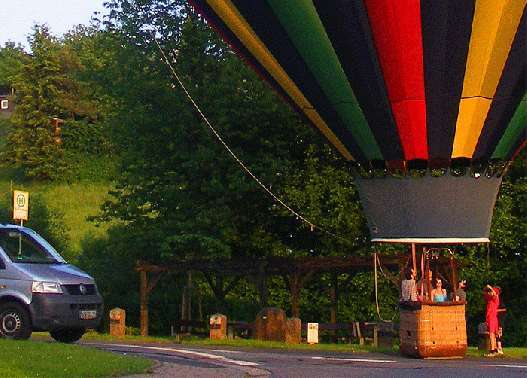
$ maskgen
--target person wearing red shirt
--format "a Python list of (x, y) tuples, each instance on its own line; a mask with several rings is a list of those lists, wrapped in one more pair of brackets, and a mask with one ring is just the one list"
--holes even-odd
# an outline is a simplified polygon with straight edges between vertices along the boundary
[(496, 288), (489, 285), (487, 285), (484, 291), (484, 296), (487, 301), (486, 316), (486, 323), (490, 341), (489, 352), (484, 356), (489, 357), (494, 357), (498, 355), (497, 348), (496, 339), (496, 335), (498, 332), (498, 320), (497, 313), (498, 315), (499, 297), (499, 289)]

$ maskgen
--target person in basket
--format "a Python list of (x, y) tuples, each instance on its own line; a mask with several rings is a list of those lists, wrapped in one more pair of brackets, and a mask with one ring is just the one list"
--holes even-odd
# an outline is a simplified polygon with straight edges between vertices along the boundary
[(442, 280), (438, 278), (435, 282), (435, 287), (432, 291), (432, 298), (434, 302), (445, 302), (447, 299), (447, 294), (446, 289), (442, 288)]

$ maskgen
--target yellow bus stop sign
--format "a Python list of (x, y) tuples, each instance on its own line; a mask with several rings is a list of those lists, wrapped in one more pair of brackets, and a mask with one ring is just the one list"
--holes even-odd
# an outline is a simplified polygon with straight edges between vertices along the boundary
[(13, 216), (13, 220), (28, 220), (29, 193), (27, 192), (19, 191), (15, 190), (14, 193)]

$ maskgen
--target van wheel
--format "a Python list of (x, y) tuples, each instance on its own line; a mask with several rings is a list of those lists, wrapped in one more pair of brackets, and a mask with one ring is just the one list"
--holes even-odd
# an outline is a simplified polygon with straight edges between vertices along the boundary
[(64, 329), (60, 330), (52, 331), (49, 332), (52, 337), (57, 341), (64, 343), (72, 343), (77, 341), (82, 337), (85, 332), (85, 328), (72, 328), (70, 329)]
[(29, 313), (23, 306), (15, 302), (8, 302), (0, 305), (0, 336), (7, 338), (21, 340), (28, 339), (32, 332), (32, 330)]

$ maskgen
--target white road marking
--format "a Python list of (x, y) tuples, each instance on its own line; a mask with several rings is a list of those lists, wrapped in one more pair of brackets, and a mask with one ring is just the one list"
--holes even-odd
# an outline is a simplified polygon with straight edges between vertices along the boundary
[(258, 363), (246, 361), (230, 359), (230, 358), (209, 353), (187, 350), (178, 349), (172, 348), (154, 347), (131, 345), (113, 344), (118, 346), (127, 347), (140, 348), (152, 350), (165, 351), (190, 355), (193, 355), (206, 358), (218, 360), (229, 363), (235, 364), (241, 366), (258, 366)]
[(488, 367), (499, 367), (516, 368), (520, 368), (527, 369), (527, 365), (521, 365), (503, 364), (492, 364), (486, 365), (484, 366)]
[(350, 358), (341, 358), (325, 357), (321, 357), (315, 356), (311, 359), (318, 360), (335, 361), (356, 362), (378, 363), (393, 363), (396, 361), (390, 360), (368, 359)]

